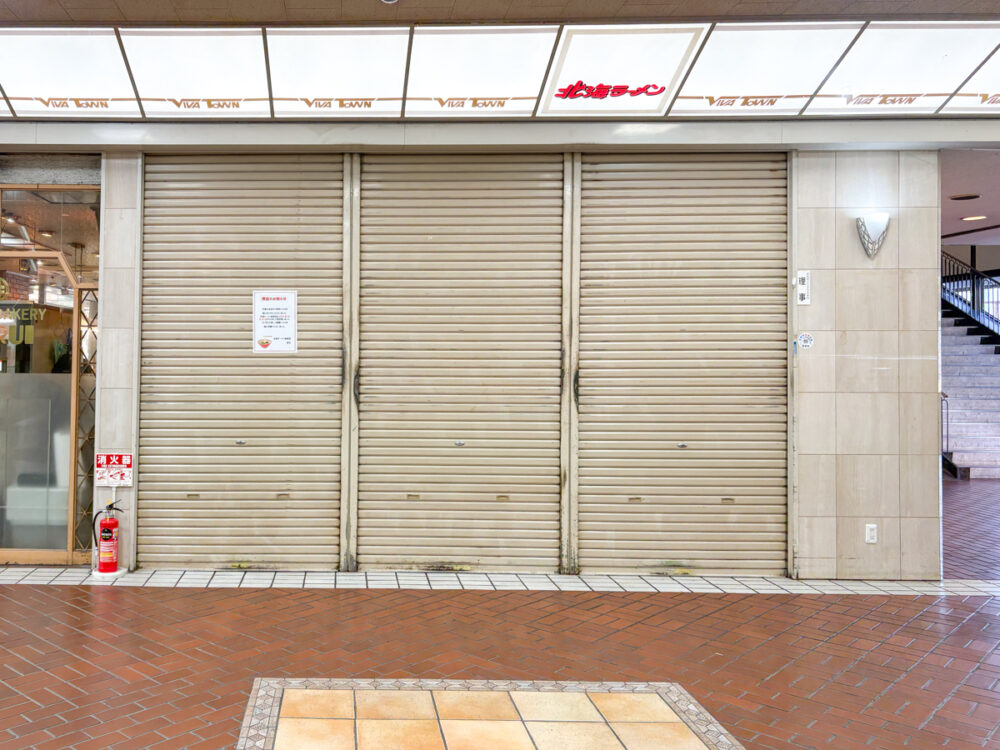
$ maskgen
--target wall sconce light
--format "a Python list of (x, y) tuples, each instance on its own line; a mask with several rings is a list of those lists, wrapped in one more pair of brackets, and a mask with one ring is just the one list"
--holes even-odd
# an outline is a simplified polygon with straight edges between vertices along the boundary
[(874, 258), (882, 246), (887, 234), (890, 218), (889, 213), (879, 212), (857, 217), (856, 221), (859, 238), (864, 249), (869, 258)]

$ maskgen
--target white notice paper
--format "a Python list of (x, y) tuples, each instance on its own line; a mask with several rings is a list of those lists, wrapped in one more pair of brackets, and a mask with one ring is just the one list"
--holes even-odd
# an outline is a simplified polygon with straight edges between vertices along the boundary
[(297, 351), (297, 291), (279, 290), (253, 291), (253, 353), (293, 353)]

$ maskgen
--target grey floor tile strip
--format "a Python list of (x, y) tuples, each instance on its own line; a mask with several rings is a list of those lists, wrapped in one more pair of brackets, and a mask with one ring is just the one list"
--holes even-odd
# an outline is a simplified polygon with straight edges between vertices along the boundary
[(5, 566), (0, 569), (0, 584), (39, 585), (101, 585), (194, 588), (280, 588), (466, 590), (508, 591), (523, 590), (586, 592), (749, 594), (784, 595), (1000, 596), (1000, 580), (885, 581), (825, 580), (798, 580), (776, 577), (734, 576), (665, 576), (649, 574), (587, 574), (578, 576), (549, 573), (520, 573), (381, 571), (350, 573), (331, 571), (300, 571), (174, 569), (136, 570), (109, 581), (92, 577), (88, 567), (61, 567)]

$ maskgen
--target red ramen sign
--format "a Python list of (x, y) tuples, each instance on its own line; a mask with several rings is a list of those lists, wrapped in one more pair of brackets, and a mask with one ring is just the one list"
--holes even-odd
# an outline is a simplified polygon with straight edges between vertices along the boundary
[(657, 96), (665, 92), (665, 87), (654, 84), (649, 84), (633, 88), (628, 85), (610, 85), (601, 83), (594, 85), (585, 84), (582, 80), (578, 80), (576, 83), (560, 88), (554, 96), (561, 99), (572, 99), (585, 98), (600, 99), (621, 97), (627, 95), (633, 97), (642, 95)]

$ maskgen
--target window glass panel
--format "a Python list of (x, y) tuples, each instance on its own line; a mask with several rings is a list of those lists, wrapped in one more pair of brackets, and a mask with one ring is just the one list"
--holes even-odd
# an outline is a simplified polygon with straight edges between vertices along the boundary
[(951, 94), (1000, 41), (1000, 25), (985, 23), (873, 23), (868, 27), (808, 108), (805, 114), (914, 114), (933, 113)]
[[(96, 190), (35, 189), (31, 190), (3, 190), (0, 206), (0, 251), (41, 251), (61, 253), (75, 280), (80, 283), (96, 283), (98, 270), (100, 192)], [(60, 283), (42, 291), (42, 297), (51, 301), (64, 292), (56, 292), (68, 283), (63, 277)], [(39, 261), (47, 270), (44, 278), (63, 274), (57, 261)]]
[[(0, 35), (0, 81), (18, 115), (28, 117), (104, 118), (113, 117), (138, 117), (139, 110), (115, 34), (112, 29), (2, 29)], [(4, 114), (10, 114), (4, 104)]]
[(556, 53), (538, 114), (554, 116), (656, 116), (664, 113), (707, 30), (707, 25), (634, 25), (630, 26), (570, 26), (565, 28)]
[(748, 24), (718, 25), (709, 37), (671, 111), (671, 115), (729, 116), (798, 114), (861, 27), (860, 23), (847, 24)]
[(400, 116), (409, 29), (270, 29), (266, 30), (275, 115), (279, 117)]
[(532, 114), (551, 54), (558, 27), (503, 27), (419, 28), (415, 30), (410, 63), (406, 110), (406, 116), (528, 116)]
[(1000, 52), (996, 52), (960, 90), (942, 111), (946, 113), (978, 113), (1000, 115)]
[(151, 117), (240, 118), (270, 116), (270, 111), (261, 31), (257, 29), (122, 29), (121, 33), (128, 58), (146, 114)]

